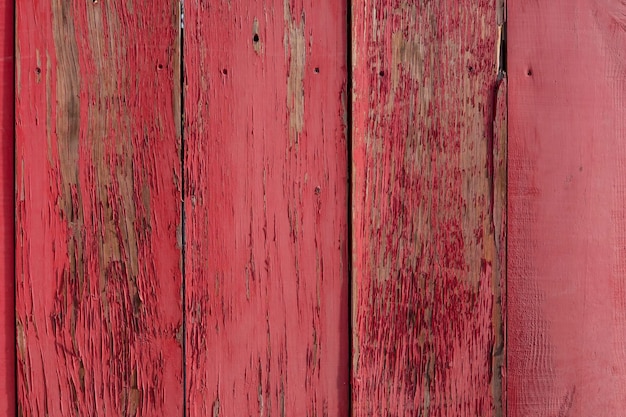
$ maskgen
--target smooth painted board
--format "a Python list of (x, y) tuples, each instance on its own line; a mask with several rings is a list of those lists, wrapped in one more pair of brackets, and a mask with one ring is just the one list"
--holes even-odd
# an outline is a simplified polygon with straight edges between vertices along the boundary
[(331, 0), (267, 0), (243, 2), (185, 2), (184, 98), (185, 176), (186, 363), (188, 416), (314, 416), (348, 416), (349, 403), (349, 347), (347, 143), (346, 135), (347, 53), (346, 2)]
[(352, 171), (353, 353), (352, 372), (354, 416), (502, 416), (501, 368), (503, 360), (502, 284), (504, 251), (505, 141), (503, 130), (506, 103), (497, 104), (499, 94), (496, 79), (497, 20), (494, 0), (422, 2), (375, 0), (352, 3), (353, 118)]
[(17, 1), (16, 155), (17, 221), (16, 278), (18, 416), (177, 416), (183, 413), (182, 349), (181, 252), (177, 239), (181, 222), (180, 95), (179, 6), (177, 1), (118, 0), (112, 1)]
[(626, 95), (626, 3), (606, 0), (577, 0), (544, 2), (509, 1), (509, 181), (508, 390), (509, 416), (622, 416), (626, 407)]
[(0, 0), (0, 69), (0, 224), (0, 415), (7, 416), (15, 416), (15, 328), (14, 247), (15, 238), (14, 225), (14, 63), (14, 0)]

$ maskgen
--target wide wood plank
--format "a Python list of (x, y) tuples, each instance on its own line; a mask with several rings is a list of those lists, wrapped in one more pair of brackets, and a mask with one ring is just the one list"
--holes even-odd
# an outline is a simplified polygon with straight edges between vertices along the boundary
[(17, 169), (17, 253), (16, 257), (18, 376), (19, 416), (182, 416), (181, 279), (181, 253), (176, 235), (181, 222), (180, 98), (179, 3), (173, 0), (49, 1), (17, 1), (17, 99), (16, 103)]
[(185, 222), (187, 404), (189, 417), (219, 416), (348, 416), (349, 396), (349, 327), (347, 201), (346, 84), (346, 5), (342, 0), (262, 0), (242, 2), (185, 2), (184, 52)]
[(626, 410), (626, 92), (626, 4), (620, 1), (600, 0), (557, 1), (546, 2), (510, 1), (509, 8), (510, 143), (509, 178), (509, 279), (508, 374), (509, 416), (619, 416)]
[(423, 2), (374, 0), (352, 3), (353, 112), (353, 348), (353, 407), (355, 416), (500, 416), (503, 412), (500, 374), (503, 360), (503, 327), (501, 303), (504, 247), (505, 149), (504, 102), (496, 112), (499, 84), (496, 80), (497, 4), (493, 0)]
[(14, 29), (14, 0), (0, 0), (0, 35), (0, 192), (0, 416), (15, 416), (15, 314), (14, 305), (15, 301), (14, 276), (14, 244), (15, 240), (14, 227)]

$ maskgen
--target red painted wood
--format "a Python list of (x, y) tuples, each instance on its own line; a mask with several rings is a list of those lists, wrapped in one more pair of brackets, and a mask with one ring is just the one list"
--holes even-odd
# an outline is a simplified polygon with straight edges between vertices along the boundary
[(511, 1), (509, 5), (509, 136), (509, 277), (508, 374), (509, 416), (596, 416), (623, 415), (626, 405), (626, 165), (624, 73), (626, 69), (626, 3), (606, 0), (579, 0), (571, 1), (533, 2)]
[(346, 71), (346, 3), (333, 0), (267, 0), (255, 2), (185, 2), (185, 157), (187, 380), (188, 416), (288, 415), (348, 416), (349, 352), (347, 214)]
[(495, 120), (497, 95), (495, 63), (497, 38), (496, 1), (456, 1), (422, 2), (376, 0), (353, 3), (352, 52), (354, 70), (353, 129), (353, 284), (354, 308), (353, 407), (355, 416), (387, 415), (392, 416), (502, 416), (500, 371), (503, 352), (500, 288), (502, 275), (504, 188), (504, 156), (501, 131), (503, 120)]
[(181, 220), (179, 96), (179, 5), (177, 1), (35, 1), (17, 1), (17, 98), (16, 102), (17, 184), (17, 272), (18, 415), (29, 416), (103, 415), (110, 416), (182, 416), (181, 281), (181, 252), (176, 239)]
[(15, 306), (14, 271), (14, 244), (15, 240), (14, 223), (14, 87), (14, 0), (0, 0), (0, 26), (4, 29), (0, 30), (0, 109), (0, 177), (0, 334), (0, 416), (14, 416), (16, 412), (15, 407)]

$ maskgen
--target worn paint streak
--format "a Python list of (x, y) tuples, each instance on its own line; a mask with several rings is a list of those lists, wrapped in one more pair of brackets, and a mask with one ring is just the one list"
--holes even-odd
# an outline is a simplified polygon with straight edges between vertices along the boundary
[(349, 360), (347, 190), (347, 140), (345, 135), (346, 43), (345, 3), (332, 0), (268, 0), (256, 2), (185, 2), (185, 127), (186, 299), (187, 403), (189, 416), (348, 416)]
[(0, 415), (13, 417), (16, 413), (15, 405), (15, 346), (14, 279), (14, 243), (15, 239), (14, 222), (14, 80), (14, 31), (9, 29), (13, 27), (14, 11), (14, 0), (0, 0), (0, 24), (5, 30), (0, 31), (0, 109), (0, 184), (0, 321)]
[(509, 81), (509, 207), (508, 238), (510, 250), (508, 264), (508, 408), (510, 417), (533, 416), (602, 416), (623, 415), (626, 408), (626, 257), (626, 111), (625, 81), (626, 4), (620, 1), (602, 0), (534, 2), (513, 1), (508, 3)]
[(180, 253), (175, 234), (180, 221), (180, 129), (176, 119), (180, 117), (178, 2), (68, 2), (57, 0), (17, 3), (17, 95), (16, 106), (17, 216), (16, 293), (18, 364), (18, 414), (23, 416), (58, 415), (162, 416), (182, 414), (182, 348), (177, 336), (182, 322)]
[(505, 103), (496, 86), (495, 55), (497, 40), (496, 3), (491, 1), (415, 2), (375, 0), (366, 4), (354, 4), (352, 12), (353, 110), (353, 363), (353, 415), (501, 416), (503, 412), (500, 372), (503, 360), (503, 326), (501, 300), (504, 269), (505, 149)]
[(292, 16), (292, 9), (290, 4), (290, 0), (284, 0), (285, 34), (284, 48), (288, 65), (287, 92), (287, 113), (289, 116), (290, 135), (293, 142), (298, 143), (298, 138), (304, 127), (304, 76), (306, 56), (305, 43), (305, 13), (300, 16)]

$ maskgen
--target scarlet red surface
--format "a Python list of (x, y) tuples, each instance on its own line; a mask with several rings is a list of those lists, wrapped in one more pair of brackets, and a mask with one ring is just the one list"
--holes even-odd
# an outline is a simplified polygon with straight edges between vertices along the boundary
[(559, 1), (546, 2), (509, 1), (509, 142), (508, 369), (508, 401), (510, 417), (543, 416), (623, 416), (626, 409), (626, 98), (625, 93), (626, 53), (626, 3), (619, 1), (599, 0)]
[(0, 415), (7, 416), (15, 416), (15, 330), (14, 295), (14, 244), (15, 240), (14, 225), (14, 68), (14, 0), (0, 0), (0, 36)]
[(180, 102), (179, 3), (173, 0), (149, 2), (99, 1), (19, 1), (17, 5), (16, 149), (17, 219), (16, 278), (18, 409), (21, 416), (182, 416), (182, 349), (181, 250), (176, 236), (181, 224)]
[(187, 400), (189, 416), (349, 416), (349, 303), (346, 104), (347, 73), (346, 2), (331, 0), (267, 0), (255, 2), (185, 2), (185, 154), (186, 322)]
[[(307, 415), (347, 417), (351, 405), (354, 415), (502, 416), (503, 305), (506, 106), (495, 81), (496, 10), (493, 0), (425, 2), (374, 0), (365, 6), (352, 4), (352, 51), (348, 51), (345, 2), (330, 0), (268, 0), (256, 2), (185, 1), (185, 53), (181, 56), (178, 1), (19, 2), (17, 14), (17, 292), (18, 402), (21, 415), (190, 416)], [(354, 89), (349, 103), (347, 53), (352, 53)], [(349, 105), (352, 109), (352, 168), (348, 156)], [(348, 200), (348, 170), (352, 169), (352, 207)], [(349, 252), (351, 214), (353, 249)], [(349, 291), (351, 260), (353, 288)], [(350, 367), (350, 329), (353, 349)]]

